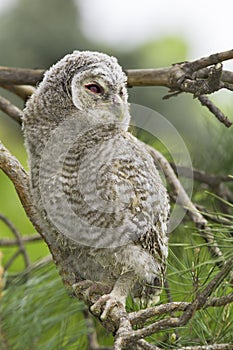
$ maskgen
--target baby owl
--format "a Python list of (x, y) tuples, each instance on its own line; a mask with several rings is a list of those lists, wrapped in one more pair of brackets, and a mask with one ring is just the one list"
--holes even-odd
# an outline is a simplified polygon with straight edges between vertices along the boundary
[(166, 260), (168, 252), (166, 231), (169, 208), (168, 196), (152, 159), (144, 146), (127, 131), (130, 120), (129, 109), (127, 101), (126, 76), (115, 58), (102, 53), (85, 51), (75, 51), (66, 56), (48, 70), (36, 91), (27, 103), (24, 113), (23, 126), (27, 149), (29, 157), (31, 197), (43, 230), (43, 236), (49, 247), (65, 284), (71, 288), (86, 280), (105, 286), (108, 290), (96, 303), (104, 302), (105, 308), (111, 308), (114, 303), (119, 302), (125, 304), (126, 297), (130, 294), (134, 297), (142, 298), (148, 302), (154, 302), (161, 292), (166, 266)]

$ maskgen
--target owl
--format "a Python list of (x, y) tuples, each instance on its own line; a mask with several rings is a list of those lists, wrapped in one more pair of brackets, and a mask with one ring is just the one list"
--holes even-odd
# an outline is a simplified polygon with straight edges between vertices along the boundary
[(63, 58), (46, 72), (43, 80), (28, 102), (24, 111), (23, 126), (26, 147), (29, 157), (30, 179), (30, 193), (42, 230), (42, 234), (50, 249), (64, 282), (70, 289), (85, 281), (102, 285), (108, 292), (103, 294), (92, 307), (92, 311), (104, 304), (103, 318), (114, 304), (119, 302), (124, 305), (129, 294), (134, 298), (141, 298), (148, 302), (155, 302), (162, 290), (168, 252), (168, 242), (166, 233), (169, 208), (168, 196), (157, 169), (145, 146), (127, 131), (130, 123), (130, 117), (126, 84), (126, 76), (116, 58), (98, 52), (82, 51), (75, 51)]

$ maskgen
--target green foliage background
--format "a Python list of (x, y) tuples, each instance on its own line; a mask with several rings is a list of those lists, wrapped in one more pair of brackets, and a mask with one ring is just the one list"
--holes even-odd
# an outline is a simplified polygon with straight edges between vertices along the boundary
[[(82, 32), (78, 7), (72, 0), (19, 0), (11, 10), (0, 15), (0, 48), (0, 65), (33, 68), (47, 68), (67, 53), (77, 49), (99, 50), (117, 56), (123, 68), (147, 68), (167, 66), (173, 63), (186, 60), (189, 47), (182, 37), (163, 37), (156, 41), (148, 42), (131, 52), (117, 51), (101, 43), (88, 41)], [(84, 305), (66, 294), (54, 265), (34, 269), (27, 275), (23, 272), (24, 263), (20, 255), (13, 263), (6, 275), (6, 285), (1, 302), (0, 311), (0, 350), (9, 349), (17, 350), (38, 349), (87, 349), (86, 335), (87, 331), (82, 312)], [(165, 101), (161, 99), (167, 92), (164, 88), (129, 88), (130, 101), (154, 109), (171, 121), (185, 141), (190, 153), (194, 167), (217, 174), (233, 174), (233, 163), (232, 130), (228, 130), (221, 125), (189, 96), (184, 95)], [(190, 301), (205, 282), (209, 280), (217, 271), (213, 267), (213, 262), (205, 245), (191, 223), (185, 220), (176, 231), (171, 234), (168, 278), (174, 301)], [(202, 345), (210, 341), (233, 342), (233, 311), (231, 306), (202, 311), (197, 314), (190, 324), (179, 331), (179, 345), (192, 345), (198, 340)], [(12, 185), (5, 175), (0, 171), (0, 212), (10, 219), (22, 235), (31, 235), (35, 231), (26, 216)], [(27, 159), (20, 127), (0, 112), (0, 139), (27, 169)], [(232, 226), (224, 227), (215, 225), (213, 228), (226, 256), (231, 255), (232, 235)], [(204, 191), (206, 189), (196, 183), (193, 198), (195, 202), (207, 204), (210, 209), (215, 212), (221, 210), (218, 201)], [(49, 253), (46, 245), (42, 242), (28, 244), (28, 253), (32, 262), (38, 261)], [(173, 330), (155, 336), (152, 340), (163, 346), (176, 347), (176, 341), (172, 338)], [(101, 344), (111, 344), (112, 339), (94, 320)], [(3, 255), (3, 265), (9, 260), (16, 248), (1, 248)], [(0, 238), (13, 237), (10, 231), (0, 220)], [(0, 93), (22, 108), (22, 102), (2, 89)], [(145, 133), (137, 132), (141, 139), (160, 148), (156, 140), (151, 140)], [(215, 293), (220, 296), (230, 289), (227, 283)], [(221, 106), (229, 115), (233, 115), (233, 105)], [(129, 310), (138, 306), (129, 301)], [(166, 301), (166, 295), (163, 291), (161, 302)]]

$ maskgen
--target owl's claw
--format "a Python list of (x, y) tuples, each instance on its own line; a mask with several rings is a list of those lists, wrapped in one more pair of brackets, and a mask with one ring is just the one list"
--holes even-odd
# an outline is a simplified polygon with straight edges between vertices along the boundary
[[(111, 294), (107, 294), (100, 297), (97, 302), (92, 305), (90, 309), (92, 313), (96, 315), (100, 315), (100, 318), (102, 321), (107, 319), (108, 316), (114, 307), (118, 306), (120, 303), (122, 306), (122, 303), (113, 296)], [(103, 308), (103, 312), (101, 314), (101, 312)]]
[(84, 280), (72, 285), (74, 293), (74, 294), (80, 298), (82, 298), (89, 303), (94, 303), (94, 305), (99, 300), (100, 296), (104, 294), (109, 292), (109, 286), (101, 284), (102, 283), (96, 283), (89, 280)]
[(84, 281), (80, 281), (72, 285), (72, 287), (74, 291), (75, 294), (77, 295), (82, 293), (86, 290), (92, 286), (93, 282), (89, 280), (82, 280)]

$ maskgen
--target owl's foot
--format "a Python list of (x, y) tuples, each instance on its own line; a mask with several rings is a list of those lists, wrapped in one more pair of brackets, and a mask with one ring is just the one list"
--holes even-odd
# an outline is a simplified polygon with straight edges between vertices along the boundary
[(105, 294), (110, 292), (111, 288), (111, 287), (102, 284), (97, 282), (95, 282), (88, 280), (84, 280), (77, 283), (72, 286), (73, 288), (74, 294), (78, 297), (83, 299), (90, 304), (96, 303), (99, 299), (101, 295)]
[(86, 291), (92, 286), (93, 282), (89, 280), (82, 280), (84, 281), (80, 281), (72, 285), (73, 290), (75, 295), (79, 297), (82, 296), (85, 291)]
[(125, 306), (125, 298), (121, 300), (110, 293), (111, 294), (106, 294), (100, 297), (97, 301), (97, 302), (92, 305), (90, 309), (92, 313), (96, 315), (100, 315), (100, 319), (103, 321), (107, 319), (108, 315), (110, 314), (114, 307), (121, 306)]

